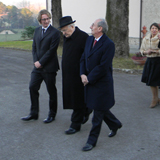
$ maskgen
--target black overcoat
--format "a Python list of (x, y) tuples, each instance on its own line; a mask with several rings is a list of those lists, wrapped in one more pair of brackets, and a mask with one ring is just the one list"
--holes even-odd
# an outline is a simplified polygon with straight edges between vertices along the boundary
[(66, 109), (80, 109), (84, 107), (85, 107), (84, 102), (84, 89), (83, 85), (81, 81), (80, 74), (80, 59), (83, 53), (85, 45), (86, 40), (88, 36), (88, 34), (82, 31), (77, 27), (76, 28), (72, 35), (68, 38), (64, 37), (63, 49), (62, 62), (62, 81), (63, 87), (62, 85), (63, 95), (63, 108)]

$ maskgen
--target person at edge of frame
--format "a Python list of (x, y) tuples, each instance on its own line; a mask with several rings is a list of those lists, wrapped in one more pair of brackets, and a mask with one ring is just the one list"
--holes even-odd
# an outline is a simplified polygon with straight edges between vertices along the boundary
[(150, 33), (148, 34), (143, 38), (141, 46), (140, 51), (142, 55), (147, 57), (147, 59), (144, 66), (142, 75), (141, 82), (145, 83), (148, 86), (150, 86), (152, 97), (151, 103), (149, 107), (151, 108), (155, 108), (160, 102), (159, 96), (158, 93), (158, 86), (160, 86), (160, 52), (159, 43), (159, 39), (158, 37), (160, 28), (158, 24), (156, 23), (154, 23), (150, 25)]

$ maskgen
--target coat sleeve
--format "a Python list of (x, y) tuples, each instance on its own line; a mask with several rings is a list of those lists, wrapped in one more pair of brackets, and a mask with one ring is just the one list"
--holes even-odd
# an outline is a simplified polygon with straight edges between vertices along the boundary
[(104, 47), (102, 56), (100, 61), (98, 65), (94, 67), (90, 73), (89, 73), (87, 77), (89, 82), (89, 83), (93, 84), (95, 83), (109, 72), (110, 68), (112, 71), (112, 61), (114, 56), (115, 50), (115, 46), (113, 42), (110, 43)]
[(43, 55), (39, 61), (42, 66), (44, 66), (46, 62), (51, 58), (49, 57), (56, 56), (55, 54), (57, 54), (57, 50), (59, 43), (60, 39), (60, 35), (59, 31), (56, 31), (54, 35), (52, 37), (49, 50), (48, 49), (44, 55)]
[(87, 75), (86, 74), (86, 70), (85, 66), (86, 68), (85, 61), (85, 47), (87, 44), (87, 38), (89, 37), (86, 33), (85, 37), (86, 35), (85, 39), (86, 37), (85, 42), (83, 48), (84, 46), (83, 51), (83, 53), (80, 60), (80, 76), (83, 74)]
[(84, 51), (80, 60), (80, 77), (82, 74), (86, 74), (85, 67), (85, 53)]

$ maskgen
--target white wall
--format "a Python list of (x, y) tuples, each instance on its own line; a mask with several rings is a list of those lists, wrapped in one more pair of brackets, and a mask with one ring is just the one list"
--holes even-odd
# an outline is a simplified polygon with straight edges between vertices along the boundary
[(62, 7), (63, 11), (62, 12), (63, 16), (67, 16), (68, 15), (72, 16), (73, 20), (76, 20), (76, 22), (75, 24), (81, 29), (87, 32), (88, 33), (90, 33), (90, 26), (96, 19), (101, 18), (105, 18), (106, 10), (106, 0), (62, 0)]
[(160, 0), (146, 0), (144, 1), (143, 2), (143, 7), (142, 11), (143, 9), (142, 17), (143, 15), (142, 27), (145, 26), (147, 27), (148, 32), (150, 32), (150, 25), (155, 22), (159, 24), (160, 24)]
[(129, 0), (129, 37), (139, 37), (140, 31), (139, 33), (140, 29), (140, 0)]
[[(106, 12), (106, 10), (107, 0), (62, 0), (62, 12), (63, 16), (67, 16), (68, 15), (72, 16), (73, 20), (77, 20), (75, 24), (81, 29), (87, 32), (88, 33), (90, 33), (90, 25), (98, 18), (105, 18)], [(140, 15), (140, 0), (129, 0), (129, 37), (139, 37), (139, 33)], [(49, 11), (51, 5), (50, 0), (48, 0), (49, 6)]]

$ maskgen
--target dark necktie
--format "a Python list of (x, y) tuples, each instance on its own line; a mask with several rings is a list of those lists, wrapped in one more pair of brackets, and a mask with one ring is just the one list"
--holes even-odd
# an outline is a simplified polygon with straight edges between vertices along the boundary
[(45, 29), (43, 27), (42, 32), (42, 38), (45, 32)]
[(94, 40), (93, 47), (94, 47), (97, 42), (97, 40)]

